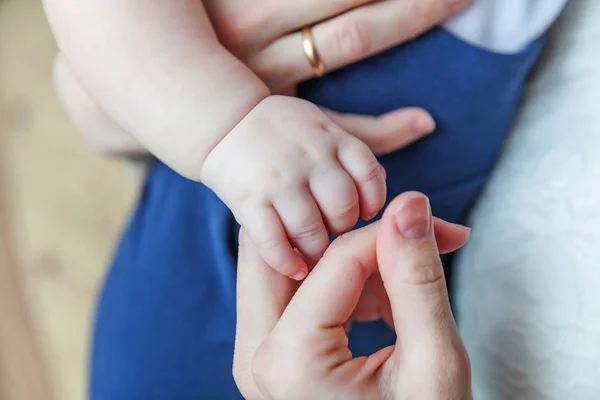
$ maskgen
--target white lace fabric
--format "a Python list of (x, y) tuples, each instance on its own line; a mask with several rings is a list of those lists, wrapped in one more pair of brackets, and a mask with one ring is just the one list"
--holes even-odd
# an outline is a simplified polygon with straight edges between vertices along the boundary
[(466, 10), (448, 21), (445, 25), (446, 29), (463, 40), (473, 45), (498, 53), (514, 53), (519, 51), (535, 40), (551, 26), (568, 0), (473, 0), (472, 5)]
[(509, 144), (471, 218), (472, 238), (457, 260), (455, 271), (455, 296), (460, 328), (472, 361), (474, 377), (474, 394), (476, 399), (531, 399), (600, 400), (600, 0), (572, 0), (554, 28), (543, 58), (527, 90), (523, 107)]

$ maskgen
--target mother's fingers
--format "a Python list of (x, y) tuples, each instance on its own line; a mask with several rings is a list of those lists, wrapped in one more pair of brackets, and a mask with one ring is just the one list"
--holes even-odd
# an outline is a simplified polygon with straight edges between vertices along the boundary
[(278, 20), (273, 22), (276, 26), (279, 32), (290, 32), (299, 30), (306, 26), (310, 26), (314, 24), (331, 18), (360, 6), (377, 1), (375, 0), (330, 0), (326, 1), (318, 0), (305, 0), (301, 1), (291, 0), (279, 0), (272, 2), (271, 8), (276, 6), (280, 9), (271, 13), (279, 15)]
[(234, 377), (238, 386), (246, 398), (257, 398), (258, 390), (255, 386), (251, 367), (253, 358), (258, 348), (275, 327), (298, 286), (296, 282), (279, 273), (267, 265), (262, 259), (242, 228), (240, 232), (237, 280), (237, 317), (234, 362)]
[(291, 299), (298, 286), (294, 281), (278, 272), (266, 264), (242, 227), (240, 234), (237, 278), (238, 328), (243, 330), (246, 338), (252, 335), (264, 338), (275, 326)]
[(377, 254), (381, 276), (390, 300), (397, 335), (405, 358), (417, 354), (430, 354), (431, 349), (453, 349), (455, 344), (460, 342), (457, 330), (450, 307), (443, 270), (434, 236), (433, 221), (428, 200), (423, 194), (411, 192), (401, 195), (392, 202), (383, 216), (377, 242)]
[[(318, 53), (329, 71), (334, 70), (363, 59), (406, 41), (426, 31), (466, 6), (471, 0), (385, 0), (362, 6), (313, 26), (313, 35)], [(295, 32), (275, 41), (250, 60), (246, 60), (247, 64), (274, 90), (311, 78), (314, 74), (303, 50), (301, 32)]]
[(321, 329), (325, 329), (342, 325), (350, 318), (359, 300), (366, 281), (377, 269), (377, 262), (375, 250), (375, 245), (379, 223), (374, 223), (364, 228), (350, 232), (338, 238), (334, 241), (321, 260), (298, 290), (281, 319), (282, 327), (291, 328), (291, 332), (297, 332), (301, 329), (311, 332)]
[(426, 135), (432, 133), (435, 128), (435, 122), (429, 113), (422, 109), (413, 107), (409, 107), (387, 113), (377, 117), (351, 114), (343, 114), (325, 109), (322, 110), (337, 124), (367, 145), (377, 155), (383, 155), (405, 147)]
[(451, 253), (463, 247), (467, 242), (470, 236), (470, 228), (458, 224), (454, 224), (434, 217), (434, 229), (435, 237), (439, 253), (444, 254)]
[[(352, 316), (352, 321), (368, 321), (381, 318), (391, 327), (394, 327), (393, 319), (390, 306), (389, 298), (383, 284), (380, 274), (375, 274), (368, 280), (358, 305)], [(435, 237), (440, 254), (444, 254), (456, 251), (467, 243), (470, 234), (470, 229), (464, 226), (447, 222), (438, 218), (433, 217)]]
[(317, 47), (326, 65), (332, 70), (360, 60), (411, 39), (431, 28), (458, 11), (467, 4), (468, 0), (385, 0), (357, 8), (314, 27), (314, 34)]

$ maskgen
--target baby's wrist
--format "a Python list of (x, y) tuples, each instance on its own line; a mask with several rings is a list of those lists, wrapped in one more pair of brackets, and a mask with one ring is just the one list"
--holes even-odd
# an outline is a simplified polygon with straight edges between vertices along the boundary
[(240, 151), (244, 151), (244, 134), (238, 135), (233, 135), (233, 133), (246, 128), (239, 126), (246, 122), (247, 117), (254, 116), (263, 102), (272, 96), (268, 90), (241, 119), (207, 151), (202, 163), (200, 171), (200, 181), (208, 187), (214, 190), (217, 183), (220, 178), (225, 178), (223, 171), (223, 165), (228, 163), (227, 159), (236, 157), (236, 148), (240, 148)]
[[(227, 110), (215, 110), (215, 115), (219, 118), (220, 122), (214, 123), (215, 129), (211, 129), (212, 133), (195, 135), (195, 139), (186, 144), (185, 148), (181, 148), (181, 154), (187, 154), (192, 157), (181, 157), (178, 165), (177, 172), (189, 179), (211, 186), (206, 183), (212, 179), (206, 176), (204, 166), (208, 158), (235, 129), (264, 99), (268, 98), (271, 94), (268, 88), (261, 81), (260, 83), (244, 89), (238, 94), (236, 104), (231, 104)], [(207, 125), (211, 124), (208, 120)]]

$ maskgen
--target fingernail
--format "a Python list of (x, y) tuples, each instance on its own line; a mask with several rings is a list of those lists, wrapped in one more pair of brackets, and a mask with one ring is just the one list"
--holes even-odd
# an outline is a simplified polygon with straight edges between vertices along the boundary
[(297, 280), (295, 281), (300, 281), (304, 279), (307, 275), (308, 274), (306, 270), (302, 270), (292, 275), (292, 279)]
[(465, 232), (471, 232), (472, 229), (470, 227), (460, 224), (454, 223), (450, 223), (452, 227), (456, 227), (455, 228)]
[(472, 229), (472, 228), (466, 226), (460, 225), (458, 226), (464, 231), (468, 233), (471, 233)]
[(435, 130), (436, 126), (435, 120), (429, 115), (425, 115), (415, 120), (413, 126), (414, 132), (419, 135), (432, 133)]
[(395, 218), (398, 229), (405, 239), (412, 241), (424, 239), (429, 235), (431, 228), (431, 210), (428, 198), (420, 194), (416, 194), (412, 197), (407, 199), (398, 209), (395, 214)]

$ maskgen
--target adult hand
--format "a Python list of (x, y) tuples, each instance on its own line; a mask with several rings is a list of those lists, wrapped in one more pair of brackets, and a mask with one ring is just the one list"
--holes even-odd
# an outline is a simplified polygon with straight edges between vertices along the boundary
[[(323, 2), (317, 0), (283, 1), (255, 0), (251, 6), (242, 1), (208, 0), (204, 3), (221, 42), (259, 76), (274, 93), (293, 94), (294, 84), (312, 77), (312, 69), (303, 51), (300, 28), (314, 25), (313, 32), (316, 47), (328, 70), (336, 69), (399, 44), (427, 30), (467, 6), (471, 0), (334, 0)], [(140, 155), (148, 151), (114, 122), (108, 119), (81, 87), (60, 53), (55, 62), (55, 84), (61, 100), (71, 120), (89, 144), (98, 151), (111, 155)], [(340, 126), (366, 143), (377, 154), (387, 153), (403, 147), (433, 131), (435, 124), (428, 112), (417, 108), (405, 108), (377, 117), (345, 115), (329, 111), (328, 115)]]
[(220, 41), (234, 54), (243, 61), (275, 92), (282, 90), (312, 77), (312, 69), (303, 51), (300, 29), (312, 25), (315, 45), (328, 71), (337, 69), (402, 43), (424, 32), (467, 6), (471, 0), (332, 0), (325, 2), (317, 0), (285, 1), (256, 0), (251, 3), (240, 1), (206, 0), (204, 3)]
[[(432, 218), (427, 198), (417, 193), (406, 193), (395, 199), (387, 209), (381, 222), (347, 234), (335, 241), (319, 263), (301, 286), (278, 274), (264, 264), (245, 236), (241, 235), (238, 271), (238, 315), (234, 365), (234, 376), (243, 395), (249, 399), (411, 399), (472, 399), (470, 363), (450, 310), (444, 274), (437, 250), (449, 240), (459, 247), (467, 241), (468, 230)], [(395, 346), (388, 347), (368, 357), (353, 358), (349, 350), (345, 328), (359, 302), (366, 281), (378, 270), (381, 274), (390, 302), (398, 338)]]

